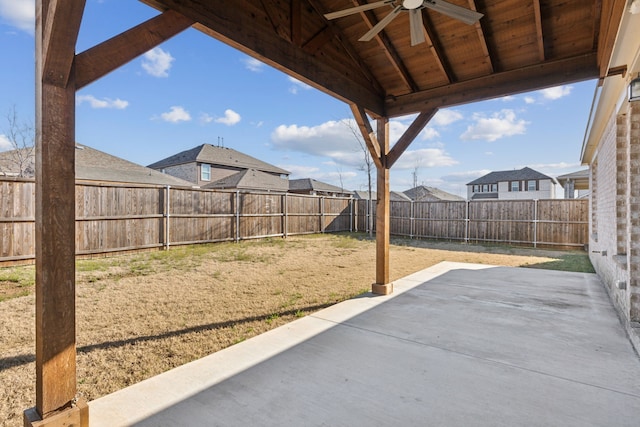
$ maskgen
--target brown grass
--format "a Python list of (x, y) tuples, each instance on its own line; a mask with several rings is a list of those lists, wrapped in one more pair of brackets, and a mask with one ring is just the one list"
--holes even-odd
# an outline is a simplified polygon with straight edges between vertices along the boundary
[[(169, 252), (151, 252), (107, 258), (77, 261), (77, 373), (79, 394), (91, 400), (234, 344), (317, 310), (369, 290), (374, 279), (375, 243), (359, 235), (321, 235), (260, 241), (172, 248)], [(22, 410), (34, 405), (35, 388), (34, 345), (34, 304), (33, 285), (2, 284), (0, 294), (9, 299), (0, 302), (0, 318), (3, 326), (0, 332), (0, 426), (21, 426)], [(565, 253), (521, 249), (493, 248), (489, 254), (484, 247), (400, 240), (391, 246), (390, 260), (392, 280), (433, 265), (443, 260), (513, 266), (552, 263)], [(5, 269), (4, 274), (33, 274), (33, 266)], [(18, 297), (9, 287), (18, 288)]]

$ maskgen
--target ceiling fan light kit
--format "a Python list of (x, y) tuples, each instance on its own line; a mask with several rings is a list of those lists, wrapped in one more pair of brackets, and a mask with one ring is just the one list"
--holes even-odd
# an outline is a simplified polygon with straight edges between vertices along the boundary
[(409, 17), (411, 41), (412, 46), (425, 42), (422, 13), (421, 9), (428, 8), (470, 25), (475, 23), (484, 15), (479, 12), (461, 7), (443, 0), (383, 0), (346, 9), (330, 13), (323, 15), (329, 20), (343, 17), (388, 5), (393, 7), (392, 11), (383, 18), (372, 28), (359, 39), (359, 41), (370, 41), (392, 21), (396, 17), (402, 12), (409, 12)]

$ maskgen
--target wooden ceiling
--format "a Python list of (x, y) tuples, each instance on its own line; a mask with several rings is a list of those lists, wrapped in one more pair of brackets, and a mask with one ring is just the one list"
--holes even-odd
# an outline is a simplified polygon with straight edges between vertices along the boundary
[(357, 40), (392, 10), (390, 5), (332, 20), (325, 19), (324, 14), (367, 3), (363, 0), (233, 0), (141, 0), (160, 10), (177, 12), (175, 19), (190, 19), (197, 29), (350, 104), (363, 108), (374, 117), (395, 117), (588, 79), (601, 78), (624, 71), (624, 64), (608, 64), (626, 0), (449, 0), (449, 2), (485, 14), (476, 25), (468, 25), (429, 9), (422, 9), (426, 42), (411, 47), (408, 13), (402, 13), (371, 41), (363, 42)]

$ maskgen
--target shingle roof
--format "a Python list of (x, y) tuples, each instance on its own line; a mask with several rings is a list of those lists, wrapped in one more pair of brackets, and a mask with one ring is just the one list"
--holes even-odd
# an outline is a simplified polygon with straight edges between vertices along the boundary
[(209, 144), (204, 144), (181, 152), (149, 165), (148, 168), (159, 169), (182, 164), (195, 162), (232, 167), (243, 169), (254, 169), (259, 171), (280, 174), (289, 175), (290, 172), (240, 152), (231, 148), (213, 146)]
[(288, 180), (280, 177), (253, 169), (247, 169), (208, 184), (203, 187), (209, 189), (228, 189), (251, 190), (287, 192), (289, 188), (289, 184)]
[(519, 170), (501, 171), (495, 171), (481, 177), (467, 184), (467, 185), (488, 184), (495, 184), (499, 182), (512, 181), (517, 181), (539, 179), (549, 179), (553, 181), (553, 178), (536, 171), (528, 167), (525, 167)]
[[(395, 191), (390, 191), (390, 201), (411, 201), (411, 199), (403, 193)], [(358, 199), (369, 200), (369, 192), (365, 191), (354, 191), (354, 198)], [(373, 200), (377, 200), (377, 193), (372, 191), (371, 195)]]
[(352, 194), (352, 192), (330, 184), (326, 183), (310, 178), (299, 179), (289, 180), (289, 191), (315, 191), (335, 193)]
[[(192, 183), (186, 181), (137, 164), (92, 148), (85, 145), (76, 144), (75, 156), (76, 162), (76, 179), (79, 180), (112, 182), (146, 184), (155, 185), (168, 185), (186, 187), (193, 187)], [(15, 155), (12, 151), (0, 153), (0, 165), (4, 165), (8, 159)], [(35, 161), (35, 151), (31, 155), (31, 162)]]
[(411, 189), (405, 191), (404, 194), (412, 200), (417, 201), (461, 201), (465, 200), (464, 198), (447, 192), (434, 187), (424, 186), (418, 186)]

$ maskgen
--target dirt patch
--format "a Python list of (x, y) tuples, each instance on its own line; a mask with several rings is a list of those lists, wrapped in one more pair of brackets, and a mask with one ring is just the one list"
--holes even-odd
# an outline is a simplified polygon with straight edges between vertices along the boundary
[[(77, 269), (77, 364), (78, 392), (89, 401), (239, 342), (335, 303), (369, 290), (375, 278), (375, 243), (359, 235), (320, 235), (228, 244), (204, 245), (188, 248), (174, 248), (167, 252), (154, 252), (101, 259), (79, 261)], [(0, 426), (21, 426), (22, 411), (35, 404), (34, 323), (35, 314), (33, 290), (28, 295), (0, 302)], [(394, 280), (446, 260), (509, 266), (544, 264), (558, 259), (560, 252), (494, 248), (488, 253), (486, 248), (454, 244), (397, 240), (390, 248), (391, 279)]]

